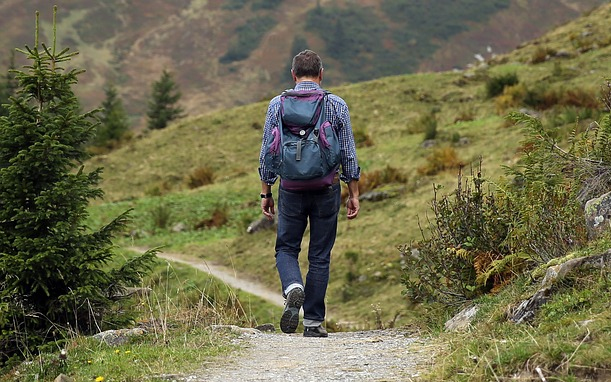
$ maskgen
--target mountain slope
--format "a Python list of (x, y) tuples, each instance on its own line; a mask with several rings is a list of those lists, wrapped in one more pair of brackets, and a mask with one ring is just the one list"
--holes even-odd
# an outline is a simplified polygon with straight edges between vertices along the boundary
[[(272, 0), (182, 0), (173, 2), (132, 0), (66, 0), (58, 2), (58, 45), (82, 52), (74, 64), (88, 70), (81, 80), (78, 92), (86, 108), (97, 107), (104, 96), (102, 86), (108, 81), (116, 83), (136, 126), (141, 126), (151, 82), (157, 80), (164, 68), (174, 72), (183, 94), (183, 105), (191, 115), (257, 101), (291, 84), (287, 66), (293, 53), (307, 45), (323, 54), (328, 74), (327, 83), (331, 85), (423, 70), (451, 68), (473, 62), (473, 55), (490, 45), (496, 54), (511, 49), (520, 42), (537, 36), (549, 27), (570, 19), (604, 0), (558, 1), (551, 3), (540, 0), (495, 0), (484, 4), (473, 0), (439, 1), (420, 8), (418, 4), (392, 0), (376, 2), (366, 0), (350, 1), (320, 0), (316, 2), (299, 2)], [(0, 24), (4, 26), (0, 39), (0, 57), (12, 48), (32, 44), (34, 10), (41, 10), (43, 41), (50, 41), (51, 6), (43, 0), (0, 0)], [(8, 60), (0, 58), (0, 64), (8, 66)]]
[[(329, 89), (345, 99), (350, 107), (353, 125), (360, 142), (370, 141), (370, 145), (362, 144), (357, 150), (363, 172), (362, 190), (377, 180), (383, 184), (381, 190), (394, 197), (380, 202), (363, 199), (361, 216), (353, 222), (341, 217), (334, 254), (329, 300), (332, 317), (355, 320), (361, 325), (372, 325), (372, 309), (385, 320), (412, 314), (401, 294), (401, 261), (396, 246), (420, 239), (420, 226), (426, 226), (434, 184), (441, 186), (439, 193), (451, 192), (456, 183), (456, 163), (465, 164), (465, 174), (482, 160), (484, 176), (493, 180), (502, 175), (501, 165), (513, 165), (518, 157), (522, 131), (503, 120), (506, 112), (532, 106), (522, 103), (507, 106), (501, 98), (487, 97), (487, 84), (494, 78), (515, 73), (521, 86), (535, 94), (563, 94), (569, 89), (590, 104), (596, 101), (604, 78), (608, 77), (611, 36), (606, 24), (611, 14), (611, 5), (605, 5), (587, 16), (566, 24), (506, 55), (498, 56), (486, 64), (461, 72), (424, 73), (390, 77)], [(135, 208), (134, 236), (128, 239), (130, 245), (167, 245), (172, 251), (181, 252), (233, 267), (240, 274), (276, 289), (277, 277), (273, 264), (273, 233), (265, 231), (250, 236), (245, 233), (246, 224), (260, 216), (258, 205), (259, 182), (257, 172), (261, 132), (267, 101), (188, 118), (161, 130), (148, 133), (109, 155), (96, 157), (86, 167), (104, 166), (102, 187), (108, 195), (93, 210), (98, 219), (129, 208)], [(586, 126), (604, 111), (603, 107), (586, 107), (559, 104), (535, 110), (546, 124), (565, 134), (577, 124)], [(433, 115), (436, 122), (436, 137), (433, 148), (422, 145), (427, 129), (422, 119)], [(188, 179), (199, 171), (214, 175), (214, 183), (194, 189), (188, 187)], [(215, 213), (226, 217), (226, 222), (218, 228), (211, 225)], [(169, 228), (180, 223), (187, 228), (176, 233)], [(431, 166), (448, 165), (448, 170), (430, 171)], [(159, 226), (161, 216), (166, 218), (164, 226)]]

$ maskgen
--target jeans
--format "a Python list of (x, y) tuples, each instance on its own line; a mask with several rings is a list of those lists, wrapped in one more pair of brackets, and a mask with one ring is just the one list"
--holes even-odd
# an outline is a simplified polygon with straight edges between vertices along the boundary
[[(336, 239), (338, 215), (341, 201), (341, 191), (340, 184), (336, 183), (322, 191), (310, 192), (292, 192), (280, 188), (278, 200), (278, 224), (276, 244), (276, 264), (284, 292), (289, 285), (297, 283), (304, 286), (305, 298), (303, 306), (304, 314), (304, 320), (323, 323), (325, 316), (325, 297), (329, 279), (330, 255)], [(309, 220), (310, 224), (310, 238), (308, 254), (308, 271), (304, 285), (298, 259), (304, 233)]]

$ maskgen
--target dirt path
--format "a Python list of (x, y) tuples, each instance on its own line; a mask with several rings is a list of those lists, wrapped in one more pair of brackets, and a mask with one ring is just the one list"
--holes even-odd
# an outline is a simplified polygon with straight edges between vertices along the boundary
[[(260, 297), (276, 305), (283, 307), (285, 302), (279, 291), (273, 291), (260, 284), (246, 280), (242, 278), (238, 278), (236, 273), (229, 268), (217, 265), (213, 265), (201, 259), (188, 258), (181, 254), (162, 252), (158, 252), (157, 257), (171, 261), (189, 265), (199, 270), (206, 272), (220, 280), (234, 289), (238, 289)], [(146, 248), (136, 247), (131, 247), (130, 250), (141, 253), (147, 250)]]
[[(414, 381), (431, 361), (434, 350), (426, 341), (399, 329), (330, 333), (328, 338), (304, 338), (302, 334), (265, 333), (254, 329), (233, 327), (241, 333), (236, 341), (241, 345), (240, 350), (224, 359), (205, 366), (201, 371), (188, 375), (165, 376), (174, 381), (194, 382), (257, 381), (343, 382), (374, 381), (382, 382), (401, 381)], [(210, 264), (200, 259), (190, 259), (180, 254), (160, 252), (157, 256), (166, 260), (186, 264), (206, 272), (218, 278), (230, 286), (261, 297), (282, 307), (284, 302), (280, 294), (256, 283), (238, 278), (234, 272), (227, 268)], [(138, 252), (145, 252), (145, 248), (130, 248)]]

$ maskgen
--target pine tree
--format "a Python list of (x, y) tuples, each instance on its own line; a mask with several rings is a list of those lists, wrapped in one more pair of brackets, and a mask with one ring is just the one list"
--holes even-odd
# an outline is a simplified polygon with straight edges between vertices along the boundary
[(105, 85), (105, 99), (100, 107), (102, 108), (100, 119), (101, 124), (98, 128), (94, 141), (95, 146), (104, 146), (108, 148), (113, 148), (122, 140), (125, 134), (129, 129), (129, 123), (126, 111), (121, 100), (118, 96), (117, 88), (111, 84)]
[(16, 74), (19, 90), (8, 107), (9, 115), (0, 118), (0, 368), (10, 355), (26, 354), (40, 344), (61, 336), (62, 329), (85, 333), (105, 328), (107, 321), (101, 319), (112, 303), (110, 298), (125, 286), (139, 282), (139, 272), (148, 270), (155, 257), (154, 250), (117, 268), (110, 268), (109, 263), (113, 256), (112, 239), (128, 222), (127, 211), (94, 232), (86, 224), (88, 201), (103, 195), (98, 186), (102, 169), (86, 172), (83, 163), (87, 156), (85, 145), (92, 137), (95, 127), (94, 112), (81, 114), (78, 100), (71, 89), (82, 70), (66, 70), (60, 66), (76, 55), (67, 49), (57, 51), (55, 44), (55, 22), (56, 8), (54, 8), (54, 29), (52, 46), (38, 45), (38, 11), (36, 15), (35, 45), (19, 51), (32, 63)]
[(183, 109), (176, 104), (181, 99), (181, 94), (178, 89), (178, 85), (174, 81), (170, 72), (163, 70), (161, 77), (158, 81), (154, 82), (152, 86), (152, 94), (151, 99), (148, 105), (148, 129), (164, 129), (171, 121), (183, 116)]

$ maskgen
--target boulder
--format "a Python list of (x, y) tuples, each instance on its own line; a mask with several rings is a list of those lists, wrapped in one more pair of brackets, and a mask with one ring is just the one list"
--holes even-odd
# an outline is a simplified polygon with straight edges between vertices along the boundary
[(107, 345), (112, 346), (117, 346), (125, 344), (130, 340), (130, 337), (144, 335), (146, 332), (146, 330), (142, 328), (135, 328), (131, 329), (127, 329), (109, 330), (93, 335), (92, 337), (106, 343)]
[(574, 270), (585, 267), (603, 268), (607, 268), (611, 267), (611, 250), (601, 254), (577, 258), (569, 260), (564, 263), (549, 267), (544, 278), (541, 283), (541, 288), (531, 297), (523, 301), (515, 308), (511, 310), (508, 315), (508, 319), (515, 323), (521, 323), (529, 321), (533, 319), (538, 309), (548, 301), (552, 293), (552, 287)]
[(474, 305), (465, 308), (462, 310), (452, 318), (446, 322), (444, 326), (446, 331), (463, 331), (467, 330), (470, 326), (479, 309), (478, 305)]
[(594, 239), (601, 235), (603, 232), (608, 231), (611, 226), (611, 191), (601, 196), (587, 201), (585, 207), (585, 212), (586, 224), (589, 238)]
[(76, 381), (72, 378), (63, 374), (60, 374), (55, 378), (53, 382), (74, 382)]
[(253, 222), (249, 225), (246, 232), (251, 234), (262, 230), (275, 229), (277, 223), (277, 219), (274, 215), (274, 219), (271, 220), (264, 216), (259, 219)]

